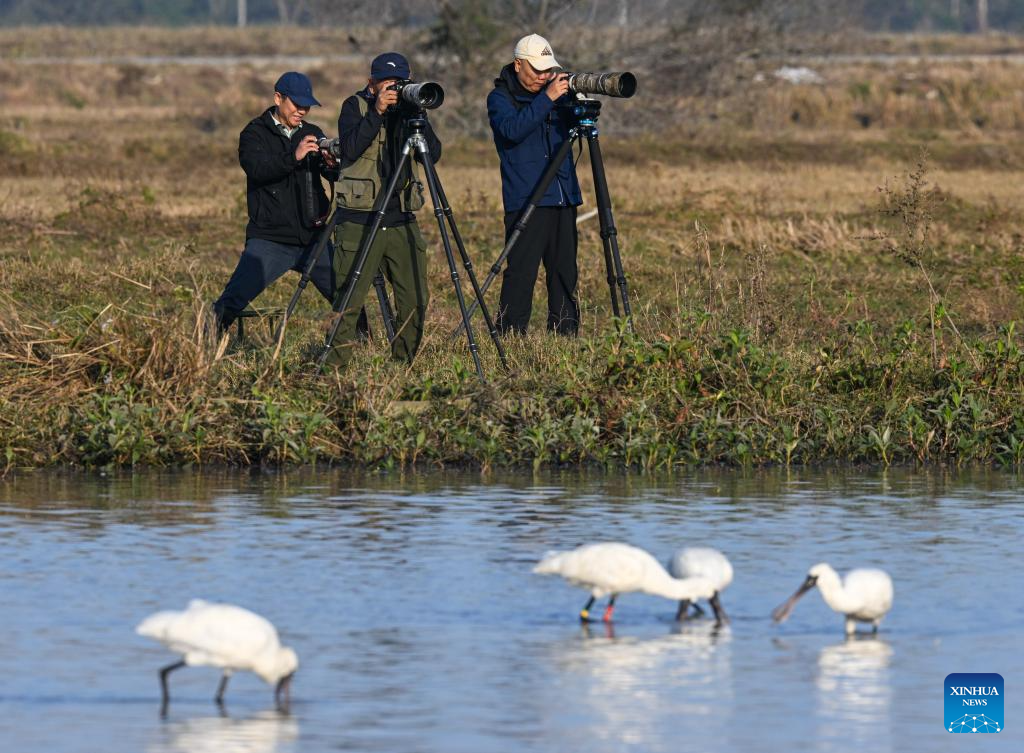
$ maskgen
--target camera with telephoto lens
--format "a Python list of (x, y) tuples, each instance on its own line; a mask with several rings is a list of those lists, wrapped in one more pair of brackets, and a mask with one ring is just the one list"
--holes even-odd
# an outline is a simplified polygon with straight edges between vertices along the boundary
[(444, 90), (440, 84), (433, 82), (425, 82), (417, 83), (408, 79), (400, 79), (386, 88), (390, 91), (397, 91), (399, 99), (399, 106), (416, 110), (427, 110), (439, 108), (444, 100)]
[(600, 73), (578, 72), (565, 72), (568, 77), (569, 87), (572, 92), (584, 95), (597, 94), (621, 98), (628, 98), (633, 96), (637, 89), (637, 81), (635, 75), (629, 72), (608, 72)]
[(329, 139), (325, 137), (318, 140), (318, 148), (329, 153), (337, 160), (341, 160), (341, 142), (340, 138)]

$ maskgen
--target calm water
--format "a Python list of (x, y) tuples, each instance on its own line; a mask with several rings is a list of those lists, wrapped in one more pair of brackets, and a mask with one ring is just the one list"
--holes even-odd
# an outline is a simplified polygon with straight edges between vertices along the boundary
[[(313, 471), (283, 474), (216, 473), (99, 477), (40, 475), (0, 483), (0, 747), (5, 751), (219, 751), (474, 751), (897, 751), (1024, 750), (1024, 546), (1024, 486), (1018, 477), (989, 473), (963, 476), (907, 473), (714, 474), (658, 480), (567, 475), (481, 478), (469, 474), (375, 478)], [(595, 540), (627, 540), (665, 558), (680, 544), (710, 544), (728, 553), (736, 579), (722, 597), (733, 624), (716, 633), (707, 619), (677, 628), (672, 603), (632, 594), (619, 599), (613, 636), (600, 624), (584, 631), (575, 619), (586, 595), (556, 579), (530, 575), (530, 567), (545, 551)], [(171, 714), (161, 721), (156, 670), (174, 657), (132, 631), (151, 610), (183, 607), (193, 596), (235, 602), (267, 615), (301, 656), (290, 716), (273, 712), (271, 689), (250, 674), (234, 676), (224, 718), (211, 701), (218, 671), (190, 667), (173, 674)], [(844, 640), (841, 620), (812, 592), (781, 628), (770, 623), (769, 611), (799, 585), (808, 566), (823, 559), (840, 569), (871, 564), (887, 568), (895, 578), (896, 602), (877, 639)], [(942, 729), (943, 679), (949, 672), (1000, 672), (1006, 681), (1006, 732), (968, 743)]]

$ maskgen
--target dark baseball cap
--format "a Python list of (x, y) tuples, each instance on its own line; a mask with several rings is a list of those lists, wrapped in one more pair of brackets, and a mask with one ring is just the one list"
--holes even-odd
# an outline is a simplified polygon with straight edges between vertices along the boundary
[(289, 98), (296, 105), (302, 107), (320, 106), (319, 100), (314, 99), (311, 82), (307, 76), (298, 72), (291, 71), (283, 74), (277, 81), (275, 85), (275, 91)]
[(375, 80), (382, 80), (390, 78), (406, 79), (410, 77), (410, 67), (406, 58), (402, 55), (396, 52), (388, 52), (377, 56), (371, 63), (370, 77)]

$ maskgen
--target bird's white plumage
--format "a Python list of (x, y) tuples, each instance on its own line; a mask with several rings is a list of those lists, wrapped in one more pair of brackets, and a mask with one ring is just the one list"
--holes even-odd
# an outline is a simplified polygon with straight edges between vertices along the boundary
[(182, 655), (187, 665), (194, 666), (211, 666), (229, 670), (250, 670), (272, 684), (295, 671), (299, 663), (292, 649), (281, 646), (277, 631), (268, 620), (244, 608), (232, 605), (193, 600), (185, 610), (157, 612), (143, 620), (136, 628), (137, 634), (158, 640), (172, 650)]
[(891, 578), (885, 571), (878, 569), (860, 568), (849, 571), (843, 579), (828, 564), (822, 563), (812, 567), (809, 573), (817, 577), (817, 585), (826, 604), (835, 611), (860, 622), (873, 622), (885, 616), (892, 607), (894, 591)]
[(622, 543), (608, 542), (583, 545), (571, 551), (549, 552), (535, 567), (533, 573), (559, 575), (572, 584), (588, 590), (595, 598), (637, 591), (672, 599), (710, 598), (715, 590), (705, 578), (676, 579), (672, 577), (656, 559), (643, 549)]
[(727, 557), (719, 550), (709, 547), (686, 547), (677, 551), (668, 562), (668, 570), (671, 575), (676, 578), (702, 577), (710, 581), (717, 592), (723, 591), (733, 581), (733, 568)]
[(787, 618), (798, 599), (808, 590), (816, 586), (826, 604), (834, 611), (846, 617), (845, 627), (847, 634), (855, 633), (857, 622), (871, 623), (877, 629), (881, 621), (892, 607), (894, 592), (891, 577), (884, 570), (865, 568), (851, 570), (843, 579), (828, 563), (819, 563), (809, 569), (806, 581), (799, 590), (773, 612), (774, 619), (779, 622)]

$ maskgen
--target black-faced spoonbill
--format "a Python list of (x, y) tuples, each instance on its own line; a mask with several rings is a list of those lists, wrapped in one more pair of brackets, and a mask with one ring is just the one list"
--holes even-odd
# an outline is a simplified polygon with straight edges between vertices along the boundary
[[(718, 595), (733, 581), (733, 568), (726, 556), (716, 549), (708, 547), (687, 547), (677, 551), (668, 562), (668, 572), (674, 577), (679, 579), (697, 577), (704, 578), (711, 582), (715, 589), (709, 601), (715, 615), (716, 623), (720, 625), (729, 621), (721, 605)], [(685, 599), (680, 601), (676, 617), (677, 621), (685, 620), (691, 601)], [(699, 614), (703, 611), (694, 601), (694, 607)]]
[(788, 600), (773, 611), (772, 616), (777, 623), (787, 619), (797, 601), (810, 589), (817, 586), (825, 602), (832, 610), (845, 616), (845, 630), (848, 635), (855, 633), (857, 622), (871, 623), (876, 633), (881, 620), (891, 608), (893, 600), (893, 587), (891, 578), (886, 572), (878, 569), (852, 569), (843, 580), (831, 566), (824, 562), (811, 567), (803, 584)]
[(192, 600), (184, 611), (159, 611), (144, 619), (136, 628), (136, 634), (156, 639), (172, 650), (183, 655), (183, 659), (161, 669), (159, 673), (162, 692), (162, 708), (165, 712), (169, 701), (167, 678), (170, 672), (185, 666), (211, 666), (223, 669), (223, 675), (214, 701), (221, 705), (229, 677), (235, 671), (251, 671), (275, 688), (275, 701), (280, 708), (287, 707), (291, 680), (298, 666), (297, 654), (290, 648), (281, 646), (276, 629), (268, 620), (250, 611), (234, 605)]
[(597, 543), (580, 546), (576, 550), (561, 552), (549, 552), (533, 569), (533, 573), (559, 575), (573, 585), (590, 590), (591, 597), (580, 612), (580, 619), (585, 622), (589, 620), (589, 611), (596, 599), (611, 596), (602, 618), (606, 622), (611, 621), (616, 598), (619, 594), (637, 591), (677, 601), (711, 597), (715, 591), (713, 584), (706, 579), (697, 577), (681, 579), (673, 578), (654, 557), (642, 549), (622, 543)]

